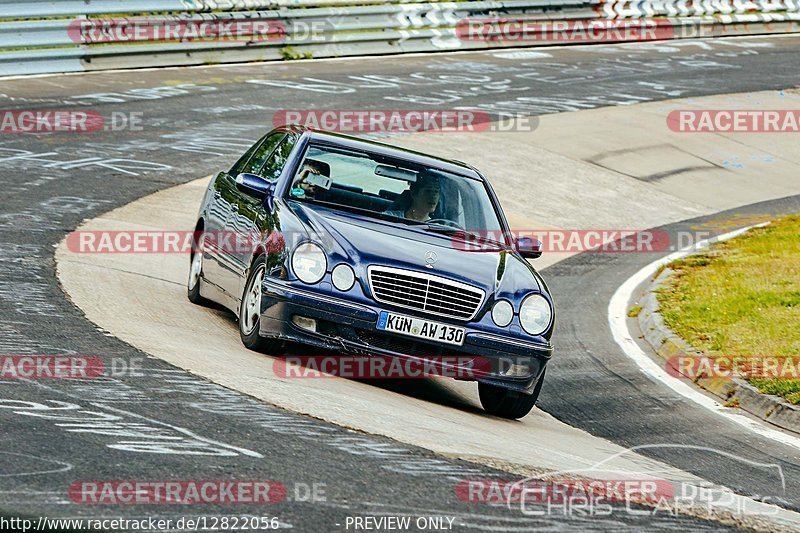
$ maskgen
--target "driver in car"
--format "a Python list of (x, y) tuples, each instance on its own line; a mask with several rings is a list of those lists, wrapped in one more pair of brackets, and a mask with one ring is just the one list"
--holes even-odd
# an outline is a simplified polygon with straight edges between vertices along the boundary
[(309, 179), (311, 175), (316, 175), (329, 177), (329, 169), (326, 164), (316, 160), (308, 159), (298, 172), (291, 188), (291, 195), (297, 197), (315, 196), (318, 191), (319, 187), (313, 183), (311, 179)]
[(400, 195), (388, 210), (383, 213), (406, 219), (424, 222), (430, 220), (439, 202), (441, 190), (440, 178), (436, 175), (431, 173), (419, 173), (416, 181), (412, 183), (409, 190)]

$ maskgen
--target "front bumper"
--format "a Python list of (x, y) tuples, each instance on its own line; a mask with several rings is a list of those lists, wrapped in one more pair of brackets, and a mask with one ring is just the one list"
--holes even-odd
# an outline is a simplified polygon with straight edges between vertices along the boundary
[[(410, 359), (442, 361), (439, 365), (445, 371), (458, 370), (445, 362), (454, 360), (448, 356), (458, 356), (459, 362), (466, 356), (480, 357), (482, 371), (475, 375), (475, 380), (530, 394), (552, 354), (552, 345), (528, 342), (481, 331), (462, 323), (457, 324), (467, 329), (463, 346), (444, 345), (375, 329), (380, 311), (392, 309), (349, 301), (330, 294), (313, 291), (271, 278), (266, 278), (262, 287), (262, 304), (260, 326), (260, 336), (276, 338), (346, 354), (362, 356), (388, 356)], [(317, 320), (316, 332), (302, 328), (291, 320), (295, 315)], [(520, 376), (509, 376), (504, 373), (511, 364), (527, 366), (530, 371)], [(397, 310), (399, 314), (414, 315), (406, 310)]]

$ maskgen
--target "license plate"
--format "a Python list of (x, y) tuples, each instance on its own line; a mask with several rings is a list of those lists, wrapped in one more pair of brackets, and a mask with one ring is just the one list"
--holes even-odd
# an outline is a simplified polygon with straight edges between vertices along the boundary
[(460, 346), (463, 345), (465, 334), (465, 328), (440, 323), (413, 317), (382, 311), (378, 319), (377, 329), (438, 342)]

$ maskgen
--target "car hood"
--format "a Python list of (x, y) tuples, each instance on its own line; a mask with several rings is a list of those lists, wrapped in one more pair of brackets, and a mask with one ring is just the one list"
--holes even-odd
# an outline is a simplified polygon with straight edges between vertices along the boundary
[[(371, 265), (380, 265), (408, 269), (441, 276), (480, 287), (490, 295), (519, 296), (532, 291), (543, 291), (544, 286), (534, 268), (518, 254), (508, 250), (466, 251), (462, 242), (451, 236), (422, 231), (409, 226), (365, 217), (360, 215), (297, 202), (292, 202), (289, 207), (307, 231), (308, 238), (319, 242), (334, 262), (345, 261), (353, 265), (360, 276), (366, 278), (366, 268)], [(426, 258), (432, 251), (437, 258), (431, 268), (426, 267)]]

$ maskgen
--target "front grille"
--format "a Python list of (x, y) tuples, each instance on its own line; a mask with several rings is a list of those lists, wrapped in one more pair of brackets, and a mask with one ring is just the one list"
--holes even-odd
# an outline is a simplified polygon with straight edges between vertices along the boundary
[(370, 266), (368, 270), (370, 288), (375, 299), (380, 302), (423, 311), (437, 315), (464, 320), (471, 320), (479, 310), (485, 295), (484, 290), (441, 277), (414, 271), (385, 267)]

